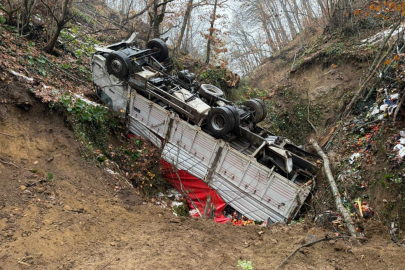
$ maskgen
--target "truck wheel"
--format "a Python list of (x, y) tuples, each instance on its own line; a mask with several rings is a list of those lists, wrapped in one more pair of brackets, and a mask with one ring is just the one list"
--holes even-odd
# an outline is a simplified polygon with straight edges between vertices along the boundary
[(238, 131), (238, 130), (240, 126), (240, 116), (237, 108), (234, 107), (229, 105), (227, 105), (222, 107), (225, 107), (232, 111), (233, 114), (235, 119), (235, 123), (234, 130), (237, 131)]
[(226, 106), (222, 106), (224, 107), (218, 107), (211, 109), (211, 110), (208, 115), (207, 122), (208, 129), (211, 131), (214, 136), (219, 136), (219, 137), (227, 135), (228, 133), (232, 131), (235, 127), (236, 120), (233, 113), (231, 109)]
[(124, 53), (117, 51), (119, 52), (114, 52), (109, 55), (108, 56), (106, 60), (107, 71), (108, 73), (113, 75), (118, 78), (123, 79), (127, 78), (128, 76), (131, 64), (129, 58)]
[(217, 97), (221, 97), (224, 95), (223, 91), (219, 88), (213, 85), (209, 84), (202, 84), (199, 90), (199, 95), (209, 100), (210, 101), (215, 98)]
[(241, 104), (243, 105), (249, 109), (249, 111), (253, 113), (253, 119), (255, 123), (258, 123), (264, 119), (263, 116), (264, 115), (263, 108), (260, 102), (259, 102), (256, 100), (252, 99), (250, 100), (245, 101)]
[(152, 50), (156, 52), (155, 59), (161, 62), (165, 61), (169, 56), (169, 50), (166, 44), (163, 40), (156, 38), (154, 38), (147, 43), (147, 48)]
[(261, 123), (261, 121), (266, 120), (265, 119), (267, 116), (267, 107), (265, 103), (262, 99), (256, 98), (253, 99), (257, 101), (262, 105), (263, 113), (263, 115), (262, 120), (260, 120)]

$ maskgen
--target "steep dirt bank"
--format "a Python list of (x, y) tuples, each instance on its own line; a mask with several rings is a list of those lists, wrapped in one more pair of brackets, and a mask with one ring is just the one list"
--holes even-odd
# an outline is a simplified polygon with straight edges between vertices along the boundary
[[(405, 170), (404, 162), (395, 149), (403, 147), (401, 142), (404, 123), (404, 106), (399, 103), (404, 94), (403, 76), (401, 72), (404, 66), (403, 58), (397, 59), (391, 67), (392, 59), (383, 62), (366, 86), (364, 95), (360, 98), (349, 114), (341, 118), (342, 113), (363, 82), (378, 51), (379, 44), (362, 42), (376, 33), (362, 32), (362, 37), (340, 38), (333, 40), (324, 35), (319, 35), (312, 45), (300, 50), (298, 45), (291, 44), (255, 71), (251, 79), (254, 94), (260, 94), (267, 102), (270, 113), (265, 126), (278, 134), (285, 136), (300, 144), (307, 144), (310, 138), (316, 138), (324, 147), (331, 161), (335, 178), (338, 182), (340, 193), (345, 202), (345, 206), (355, 212), (354, 203), (359, 200), (366, 207), (371, 207), (375, 212), (374, 219), (382, 221), (387, 231), (392, 225), (393, 239), (403, 240), (403, 232), (404, 214), (404, 201), (403, 177)], [(332, 196), (328, 191), (326, 182), (318, 178), (317, 187), (313, 201), (319, 208), (317, 213), (335, 208)], [(395, 121), (393, 112), (380, 110), (381, 106), (395, 108), (398, 113)], [(367, 93), (371, 94), (366, 98)]]
[[(263, 230), (256, 226), (242, 228), (216, 224), (209, 220), (178, 218), (168, 211), (146, 202), (124, 183), (118, 182), (113, 176), (81, 157), (82, 146), (77, 142), (73, 133), (65, 127), (60, 116), (33, 98), (26, 87), (18, 82), (14, 81), (0, 85), (0, 210), (0, 269), (181, 269), (237, 269), (238, 260), (242, 259), (251, 261), (255, 269), (273, 269), (296, 248), (307, 241), (323, 238), (328, 232), (303, 223), (293, 226), (275, 225)], [(298, 252), (286, 265), (285, 269), (401, 269), (403, 250), (391, 243), (386, 232), (377, 222), (366, 230), (367, 241), (362, 245), (356, 245), (344, 239), (326, 241)]]

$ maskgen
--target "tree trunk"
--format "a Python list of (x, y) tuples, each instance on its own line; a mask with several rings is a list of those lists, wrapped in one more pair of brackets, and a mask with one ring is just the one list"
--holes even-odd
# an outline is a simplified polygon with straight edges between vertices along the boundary
[(259, 1), (256, 6), (259, 14), (259, 18), (262, 24), (262, 26), (266, 34), (267, 40), (267, 42), (266, 42), (271, 48), (271, 49), (273, 52), (277, 50), (277, 48), (274, 43), (274, 41), (272, 37), (269, 29), (267, 25), (267, 21), (268, 17), (263, 8), (261, 3)]
[(294, 39), (294, 38), (297, 34), (294, 24), (291, 18), (291, 14), (288, 12), (287, 7), (284, 0), (281, 0), (279, 1), (281, 5), (289, 27), (292, 39)]
[(24, 12), (22, 28), (21, 32), (23, 33), (24, 31), (29, 25), (30, 19), (31, 21), (32, 10), (36, 3), (36, 0), (24, 0), (23, 3)]
[(323, 163), (324, 170), (327, 176), (328, 181), (332, 191), (335, 201), (336, 207), (339, 213), (341, 213), (349, 231), (350, 235), (355, 237), (357, 236), (356, 231), (356, 229), (354, 223), (349, 214), (346, 208), (343, 206), (337, 186), (330, 168), (330, 163), (328, 158), (319, 145), (314, 139), (311, 139), (311, 143), (317, 152), (319, 156), (321, 156), (323, 160), (324, 164)]
[(181, 29), (179, 35), (178, 40), (176, 46), (176, 51), (179, 51), (181, 47), (181, 45), (186, 28), (193, 8), (193, 0), (189, 0), (185, 13), (183, 20)]
[(210, 24), (209, 35), (207, 43), (207, 49), (206, 62), (208, 65), (210, 61), (211, 45), (212, 40), (214, 32), (214, 24), (216, 19), (216, 15), (218, 0), (215, 0), (214, 5), (213, 12)]
[(299, 30), (299, 32), (301, 32), (303, 31), (303, 27), (302, 26), (300, 17), (298, 13), (299, 9), (298, 5), (296, 1), (297, 0), (292, 0), (293, 4), (293, 7), (289, 1), (287, 1), (288, 5), (289, 5), (292, 12), (298, 28)]
[(192, 26), (191, 25), (191, 12), (190, 15), (188, 19), (187, 26), (187, 28), (185, 40), (183, 47), (184, 52), (185, 51), (188, 51), (189, 45), (190, 34), (190, 30)]
[[(288, 36), (287, 35), (282, 22), (281, 21), (281, 16), (276, 12), (277, 13), (273, 13), (275, 21), (276, 24), (279, 30), (280, 34), (282, 38), (282, 41), (285, 42), (289, 40)], [(271, 3), (272, 5), (272, 9), (273, 11), (277, 11), (277, 6), (276, 6), (275, 2), (272, 1)]]
[(50, 12), (56, 23), (56, 28), (55, 32), (53, 36), (44, 49), (46, 53), (53, 53), (53, 52), (61, 31), (66, 24), (72, 17), (68, 18), (67, 18), (69, 11), (69, 2), (73, 0), (64, 0), (61, 11), (60, 18), (58, 18), (56, 14), (52, 10), (49, 5), (45, 4), (46, 3), (42, 0), (41, 0), (46, 6), (49, 12)]
[(54, 49), (59, 37), (61, 31), (63, 27), (63, 25), (57, 24), (57, 28), (51, 40), (46, 46), (44, 50), (48, 53), (51, 54), (54, 52)]

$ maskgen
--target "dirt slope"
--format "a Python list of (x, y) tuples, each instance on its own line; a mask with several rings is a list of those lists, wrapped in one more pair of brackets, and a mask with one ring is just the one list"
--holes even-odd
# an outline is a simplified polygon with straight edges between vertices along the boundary
[[(238, 259), (251, 260), (254, 269), (273, 269), (296, 248), (307, 241), (322, 238), (329, 232), (303, 224), (291, 226), (273, 225), (259, 233), (260, 227), (236, 227), (216, 224), (209, 220), (177, 218), (169, 211), (143, 201), (134, 191), (94, 164), (81, 157), (81, 145), (76, 141), (73, 133), (65, 127), (62, 117), (34, 99), (26, 87), (18, 82), (0, 83), (0, 215), (0, 270), (17, 269), (237, 269)], [(287, 262), (284, 269), (402, 269), (403, 249), (393, 245), (379, 224), (373, 224), (365, 233), (370, 239), (359, 246), (344, 239), (326, 241), (304, 249)]]

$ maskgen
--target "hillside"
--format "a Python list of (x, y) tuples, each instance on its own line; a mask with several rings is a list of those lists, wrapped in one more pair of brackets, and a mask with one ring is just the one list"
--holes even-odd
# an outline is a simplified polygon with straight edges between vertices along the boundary
[[(137, 42), (143, 46), (151, 33), (146, 23), (137, 17), (130, 23), (125, 24), (117, 11), (109, 7), (105, 1), (80, 1), (74, 5), (75, 17), (62, 32), (52, 53), (44, 52), (48, 43), (45, 28), (46, 8), (33, 17), (30, 34), (18, 34), (18, 27), (6, 25), (0, 18), (0, 269), (266, 269), (402, 269), (404, 238), (403, 233), (405, 201), (403, 149), (404, 141), (404, 81), (403, 26), (399, 25), (395, 36), (381, 46), (388, 28), (360, 29), (354, 36), (314, 29), (302, 39), (298, 35), (270, 57), (264, 57), (260, 65), (242, 78), (228, 70), (226, 65), (208, 64), (183, 51), (171, 59), (170, 66), (174, 69), (188, 69), (196, 74), (201, 82), (216, 84), (224, 90), (226, 97), (238, 104), (249, 98), (259, 98), (266, 101), (268, 116), (260, 125), (314, 153), (309, 140), (316, 139), (329, 157), (342, 201), (352, 214), (359, 238), (350, 237), (339, 215), (320, 160), (316, 186), (296, 218), (287, 224), (234, 226), (231, 222), (220, 224), (205, 218), (190, 218), (186, 198), (173, 191), (163, 177), (159, 163), (160, 150), (144, 139), (128, 135), (125, 121), (120, 113), (109, 111), (98, 99), (92, 81), (89, 60), (95, 48), (127, 38), (135, 25), (140, 29)], [(348, 113), (348, 106), (358, 90), (365, 88)], [(358, 214), (359, 204), (372, 210)], [(391, 25), (395, 19), (387, 19), (387, 25)], [(170, 54), (177, 49), (170, 46)], [(244, 261), (251, 267), (240, 265)]]

